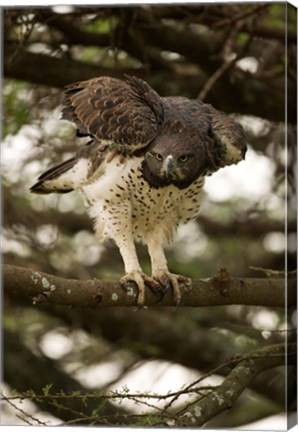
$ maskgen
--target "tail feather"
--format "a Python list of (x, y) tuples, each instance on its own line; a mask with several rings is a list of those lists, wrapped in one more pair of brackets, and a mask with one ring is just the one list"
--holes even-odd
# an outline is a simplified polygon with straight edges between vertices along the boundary
[(54, 181), (59, 179), (60, 176), (70, 170), (77, 162), (77, 158), (73, 157), (60, 164), (45, 171), (42, 175), (38, 177), (38, 182), (30, 188), (30, 192), (40, 194), (46, 194), (54, 192), (57, 193), (67, 193), (72, 191), (74, 189), (66, 182), (62, 183), (58, 181), (56, 182)]

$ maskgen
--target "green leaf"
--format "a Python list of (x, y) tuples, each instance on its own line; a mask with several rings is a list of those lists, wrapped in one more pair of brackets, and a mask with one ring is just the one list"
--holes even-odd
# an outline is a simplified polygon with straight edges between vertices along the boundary
[(49, 385), (48, 383), (45, 387), (44, 386), (42, 390), (44, 395), (47, 396), (49, 396), (51, 388), (52, 388), (53, 384), (51, 382)]

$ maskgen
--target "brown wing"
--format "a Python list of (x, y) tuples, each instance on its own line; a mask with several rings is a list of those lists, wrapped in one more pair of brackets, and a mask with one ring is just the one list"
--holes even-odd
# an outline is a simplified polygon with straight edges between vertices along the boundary
[(239, 162), (240, 160), (244, 159), (247, 148), (246, 141), (246, 137), (242, 126), (236, 122), (233, 118), (220, 111), (216, 110), (212, 105), (206, 104), (199, 100), (191, 100), (181, 97), (169, 97), (165, 98), (175, 109), (194, 122), (200, 134), (201, 137), (205, 138), (207, 151), (213, 163), (214, 169)]
[(123, 145), (127, 151), (135, 150), (143, 147), (153, 140), (163, 119), (163, 105), (160, 97), (147, 83), (135, 77), (126, 77), (126, 81), (109, 77), (101, 77), (73, 84), (66, 87), (65, 100), (65, 107), (62, 112), (62, 118), (72, 121), (77, 125), (79, 134), (93, 136), (97, 141), (108, 140), (117, 145), (120, 151)]
[(206, 104), (198, 100), (191, 100), (187, 98), (178, 96), (171, 96), (163, 98), (174, 110), (178, 112), (180, 117), (183, 119), (183, 123), (187, 126), (187, 124), (191, 123), (193, 127), (197, 129), (199, 136), (203, 137), (207, 135), (210, 127), (212, 118), (210, 114), (210, 111)]
[(212, 118), (212, 125), (210, 133), (215, 140), (218, 146), (220, 146), (225, 149), (223, 160), (223, 166), (233, 164), (238, 162), (244, 158), (247, 150), (247, 140), (242, 126), (238, 123), (231, 117), (225, 114), (224, 112), (216, 110), (215, 108), (210, 105), (207, 105), (210, 110)]

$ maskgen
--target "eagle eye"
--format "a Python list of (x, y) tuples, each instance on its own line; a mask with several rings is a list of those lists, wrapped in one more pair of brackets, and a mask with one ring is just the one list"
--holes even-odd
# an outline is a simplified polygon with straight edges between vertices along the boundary
[(179, 161), (184, 162), (186, 162), (188, 159), (188, 155), (183, 154), (183, 156), (182, 154), (179, 158)]
[(162, 161), (163, 159), (162, 155), (159, 153), (155, 153), (155, 157), (158, 161)]

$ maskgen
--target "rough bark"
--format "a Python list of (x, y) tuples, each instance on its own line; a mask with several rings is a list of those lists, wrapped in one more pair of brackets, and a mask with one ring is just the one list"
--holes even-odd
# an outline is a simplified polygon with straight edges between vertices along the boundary
[(184, 415), (180, 415), (176, 425), (178, 427), (198, 427), (202, 426), (209, 420), (232, 406), (235, 401), (241, 394), (259, 374), (269, 369), (284, 365), (287, 357), (291, 364), (296, 364), (296, 344), (289, 344), (287, 353), (285, 344), (279, 345), (267, 346), (245, 356), (241, 357), (237, 365), (232, 370), (220, 386), (217, 387), (203, 398), (198, 399), (197, 403), (192, 404), (191, 409), (186, 409)]
[[(98, 308), (124, 306), (128, 307), (136, 306), (137, 291), (132, 285), (126, 292), (119, 282), (115, 281), (66, 279), (29, 269), (4, 264), (4, 285), (5, 289), (16, 295), (23, 295), (30, 296), (36, 304), (45, 302), (62, 305)], [(193, 289), (183, 294), (180, 306), (194, 307), (239, 304), (285, 308), (285, 279), (239, 278), (231, 278), (223, 268), (214, 278), (193, 281)], [(157, 303), (156, 296), (147, 290), (144, 306), (158, 307), (167, 306), (175, 306), (175, 302), (171, 293), (167, 293), (162, 300)], [(294, 278), (287, 283), (287, 301), (289, 307), (294, 307), (296, 287)]]

